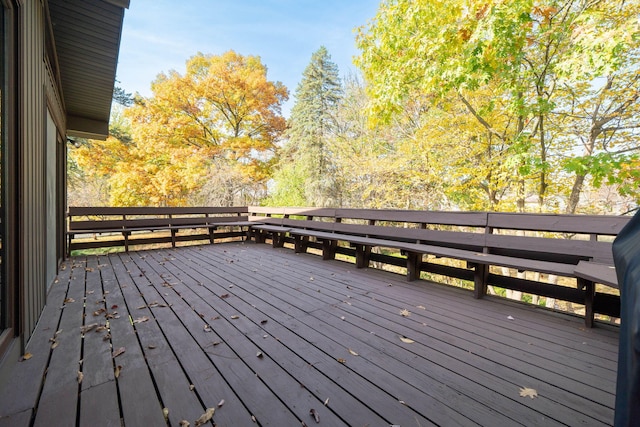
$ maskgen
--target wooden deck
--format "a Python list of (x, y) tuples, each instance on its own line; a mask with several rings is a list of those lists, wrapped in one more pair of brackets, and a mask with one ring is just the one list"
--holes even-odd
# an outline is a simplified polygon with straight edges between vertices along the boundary
[[(586, 331), (582, 320), (491, 298), (473, 300), (472, 293), (420, 281), (409, 283), (403, 277), (376, 270), (356, 270), (353, 265), (257, 244), (230, 243), (69, 259), (54, 286), (36, 332), (27, 349), (33, 357), (18, 364), (10, 379), (0, 386), (0, 426), (44, 425), (77, 426), (177, 426), (185, 419), (193, 425), (208, 407), (217, 407), (212, 422), (219, 426), (316, 426), (311, 410), (319, 415), (319, 425), (332, 426), (498, 426), (611, 425), (613, 421), (618, 337), (617, 330), (600, 327)], [(536, 389), (538, 398), (520, 397), (521, 388)]]

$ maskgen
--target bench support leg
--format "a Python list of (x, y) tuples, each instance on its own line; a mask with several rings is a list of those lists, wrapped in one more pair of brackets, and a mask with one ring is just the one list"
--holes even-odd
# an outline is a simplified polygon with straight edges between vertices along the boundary
[(407, 281), (414, 281), (420, 278), (421, 267), (422, 261), (422, 254), (411, 252), (407, 252)]
[(209, 239), (211, 244), (214, 244), (215, 237), (214, 234), (215, 227), (210, 227), (209, 230)]
[(486, 294), (487, 290), (487, 283), (489, 270), (489, 266), (485, 264), (473, 264), (474, 270), (474, 298), (479, 299), (483, 298)]
[(275, 248), (279, 248), (284, 246), (285, 238), (285, 233), (273, 232), (272, 235), (272, 246)]
[(306, 253), (308, 245), (309, 237), (310, 236), (306, 236), (294, 235), (295, 242), (294, 245), (294, 249), (295, 253)]
[(585, 326), (589, 328), (594, 328), (594, 320), (595, 314), (594, 310), (595, 290), (595, 283), (586, 279), (578, 278), (578, 289), (584, 289), (585, 293)]
[(369, 266), (369, 262), (371, 250), (371, 246), (361, 245), (356, 245), (356, 268), (366, 268)]
[(128, 241), (129, 233), (127, 232), (123, 232), (124, 240), (125, 252), (129, 252), (129, 239)]
[(171, 237), (172, 247), (175, 248), (176, 246), (176, 230), (171, 230)]
[(323, 260), (331, 260), (335, 259), (337, 245), (337, 241), (333, 240), (323, 240), (322, 243), (322, 256)]

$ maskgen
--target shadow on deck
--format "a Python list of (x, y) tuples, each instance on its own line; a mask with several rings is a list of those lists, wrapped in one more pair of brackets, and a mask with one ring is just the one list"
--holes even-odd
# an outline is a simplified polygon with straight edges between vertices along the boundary
[[(618, 337), (616, 328), (584, 329), (583, 320), (493, 298), (474, 300), (469, 292), (419, 281), (408, 283), (402, 277), (376, 270), (357, 270), (352, 265), (255, 244), (230, 243), (69, 259), (50, 292), (48, 304), (27, 350), (33, 357), (20, 363), (0, 395), (0, 425), (75, 425), (178, 426), (183, 419), (193, 424), (210, 407), (217, 407), (212, 422), (219, 426), (314, 426), (313, 409), (324, 426), (535, 425), (612, 425), (614, 409)], [(522, 387), (537, 390), (537, 398), (520, 397)]]

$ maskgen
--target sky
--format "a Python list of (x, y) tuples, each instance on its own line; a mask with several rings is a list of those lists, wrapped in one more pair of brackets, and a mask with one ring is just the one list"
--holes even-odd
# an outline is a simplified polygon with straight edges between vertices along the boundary
[(232, 50), (243, 55), (258, 55), (268, 70), (268, 80), (281, 82), (291, 91), (289, 100), (283, 107), (283, 114), (287, 117), (295, 101), (294, 94), (312, 54), (321, 46), (325, 46), (339, 69), (341, 77), (358, 72), (351, 59), (359, 54), (355, 44), (355, 28), (366, 24), (375, 16), (380, 0), (131, 0), (130, 7), (125, 13), (117, 74), (120, 86), (127, 92), (151, 96), (150, 84), (159, 73), (174, 70), (184, 74), (186, 60), (199, 52), (216, 55)]

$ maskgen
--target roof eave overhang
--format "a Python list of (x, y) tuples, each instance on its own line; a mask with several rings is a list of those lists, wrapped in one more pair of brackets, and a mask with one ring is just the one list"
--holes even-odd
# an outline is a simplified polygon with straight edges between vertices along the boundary
[(66, 111), (68, 136), (97, 139), (105, 139), (108, 135), (109, 121), (124, 15), (124, 9), (129, 7), (129, 0), (48, 0), (49, 11), (59, 71), (60, 86)]

